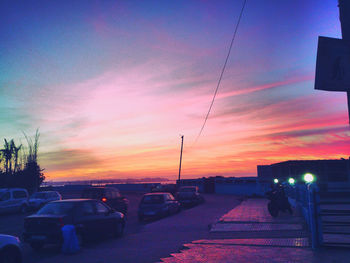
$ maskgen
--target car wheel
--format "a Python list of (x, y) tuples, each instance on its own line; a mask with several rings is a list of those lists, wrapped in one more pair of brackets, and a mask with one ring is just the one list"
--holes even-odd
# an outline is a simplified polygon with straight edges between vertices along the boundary
[(31, 248), (36, 251), (38, 251), (42, 249), (44, 245), (43, 243), (37, 242), (33, 242), (31, 243), (30, 244)]
[(25, 204), (23, 204), (20, 208), (20, 212), (24, 214), (25, 213), (28, 211), (28, 206)]
[(3, 263), (21, 263), (22, 261), (22, 257), (21, 252), (16, 248), (14, 248), (10, 247), (12, 248), (7, 248), (5, 249), (0, 257), (0, 262)]
[(123, 235), (124, 231), (124, 223), (122, 222), (118, 222), (115, 227), (114, 237), (121, 237)]

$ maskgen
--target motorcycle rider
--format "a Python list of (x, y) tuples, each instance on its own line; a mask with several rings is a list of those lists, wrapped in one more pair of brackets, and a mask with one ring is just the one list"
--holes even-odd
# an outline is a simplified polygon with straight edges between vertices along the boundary
[[(274, 209), (283, 210), (288, 210), (289, 214), (293, 214), (293, 211), (287, 197), (285, 193), (284, 187), (282, 184), (278, 183), (271, 185), (271, 187), (272, 189), (266, 193), (267, 197), (271, 200), (271, 205), (276, 208)], [(274, 216), (277, 216), (278, 212), (276, 210), (277, 214)]]

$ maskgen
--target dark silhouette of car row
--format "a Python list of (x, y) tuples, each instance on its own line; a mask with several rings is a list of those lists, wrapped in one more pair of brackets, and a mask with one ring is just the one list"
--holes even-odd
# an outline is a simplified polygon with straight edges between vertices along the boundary
[(177, 194), (178, 201), (180, 202), (182, 206), (192, 206), (200, 204), (204, 202), (205, 201), (203, 197), (199, 192), (199, 190), (197, 186), (184, 186), (180, 188)]
[(11, 213), (18, 212), (25, 213), (29, 210), (37, 210), (45, 204), (49, 202), (62, 199), (61, 195), (55, 191), (42, 191), (34, 193), (33, 195), (29, 197), (28, 190), (21, 188), (2, 188), (0, 191), (0, 213)]
[(149, 193), (144, 195), (139, 205), (138, 212), (138, 217), (139, 221), (143, 221), (147, 219), (159, 218), (180, 212), (181, 208), (180, 204), (174, 197), (171, 193), (164, 193), (161, 192), (157, 193)]
[(82, 198), (95, 199), (99, 200), (103, 202), (112, 208), (126, 215), (127, 213), (129, 201), (123, 196), (122, 196), (120, 192), (117, 188), (111, 187), (90, 187), (85, 189), (84, 189), (82, 194), (81, 196)]
[[(63, 238), (62, 228), (67, 225), (73, 225), (80, 245), (89, 240), (95, 240), (102, 236), (112, 235), (118, 237), (123, 234), (126, 222), (126, 215), (129, 202), (125, 197), (121, 195), (118, 189), (111, 187), (90, 187), (83, 190), (82, 199), (72, 199), (52, 201), (47, 203), (39, 210), (34, 214), (26, 217), (24, 221), (24, 230), (23, 237), (24, 241), (30, 244), (33, 249), (37, 250), (48, 244), (53, 244), (62, 245), (64, 241)], [(144, 194), (140, 202), (138, 209), (138, 217), (139, 221), (164, 217), (180, 212), (182, 206), (198, 204), (204, 201), (203, 197), (198, 193), (198, 187), (180, 187), (177, 201), (170, 192), (156, 192)]]
[(67, 199), (69, 200), (54, 201), (47, 204), (36, 213), (25, 218), (24, 225), (24, 232), (23, 237), (25, 242), (29, 243), (33, 249), (39, 249), (48, 244), (54, 244), (63, 245), (62, 227), (65, 225), (74, 225), (77, 237), (80, 245), (86, 241), (90, 240), (94, 240), (104, 235), (112, 234), (116, 237), (123, 235), (125, 224), (125, 218), (123, 214), (114, 210), (99, 200), (85, 199)]
[[(177, 199), (176, 200), (171, 192), (174, 190), (172, 187), (166, 188), (159, 187), (154, 190), (150, 193), (144, 195), (139, 205), (138, 212), (138, 217), (139, 221), (143, 221), (149, 219), (164, 217), (172, 214), (180, 212), (182, 207), (187, 207), (196, 205), (200, 204), (204, 202), (204, 198), (200, 194), (197, 186), (185, 186), (180, 188), (176, 195)], [(169, 190), (170, 191), (158, 192), (161, 189)]]

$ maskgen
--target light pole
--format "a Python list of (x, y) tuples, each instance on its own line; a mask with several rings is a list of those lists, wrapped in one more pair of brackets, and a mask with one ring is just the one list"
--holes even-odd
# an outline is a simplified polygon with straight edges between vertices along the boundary
[(181, 135), (181, 146), (180, 159), (179, 170), (178, 181), (180, 185), (181, 168), (182, 160), (183, 145), (184, 135)]
[(313, 183), (316, 179), (314, 175), (310, 173), (306, 173), (303, 177), (307, 187), (308, 202), (309, 218), (309, 225), (311, 232), (312, 244), (312, 248), (314, 249), (318, 247), (322, 242), (322, 239), (320, 231), (321, 231), (320, 225), (320, 221), (318, 217), (319, 216), (317, 212), (315, 200), (315, 192), (317, 187)]

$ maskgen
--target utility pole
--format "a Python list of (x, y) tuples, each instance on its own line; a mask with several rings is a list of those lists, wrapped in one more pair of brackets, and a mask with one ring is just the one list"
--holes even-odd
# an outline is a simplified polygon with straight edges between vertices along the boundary
[(182, 157), (183, 147), (183, 143), (184, 135), (181, 135), (181, 148), (180, 157), (179, 172), (178, 181), (180, 184), (181, 169)]
[[(341, 29), (342, 33), (342, 39), (347, 40), (345, 41), (350, 41), (350, 1), (348, 0), (338, 0), (338, 4), (340, 16)], [(347, 91), (348, 114), (349, 120), (349, 125), (350, 123), (350, 91)]]

